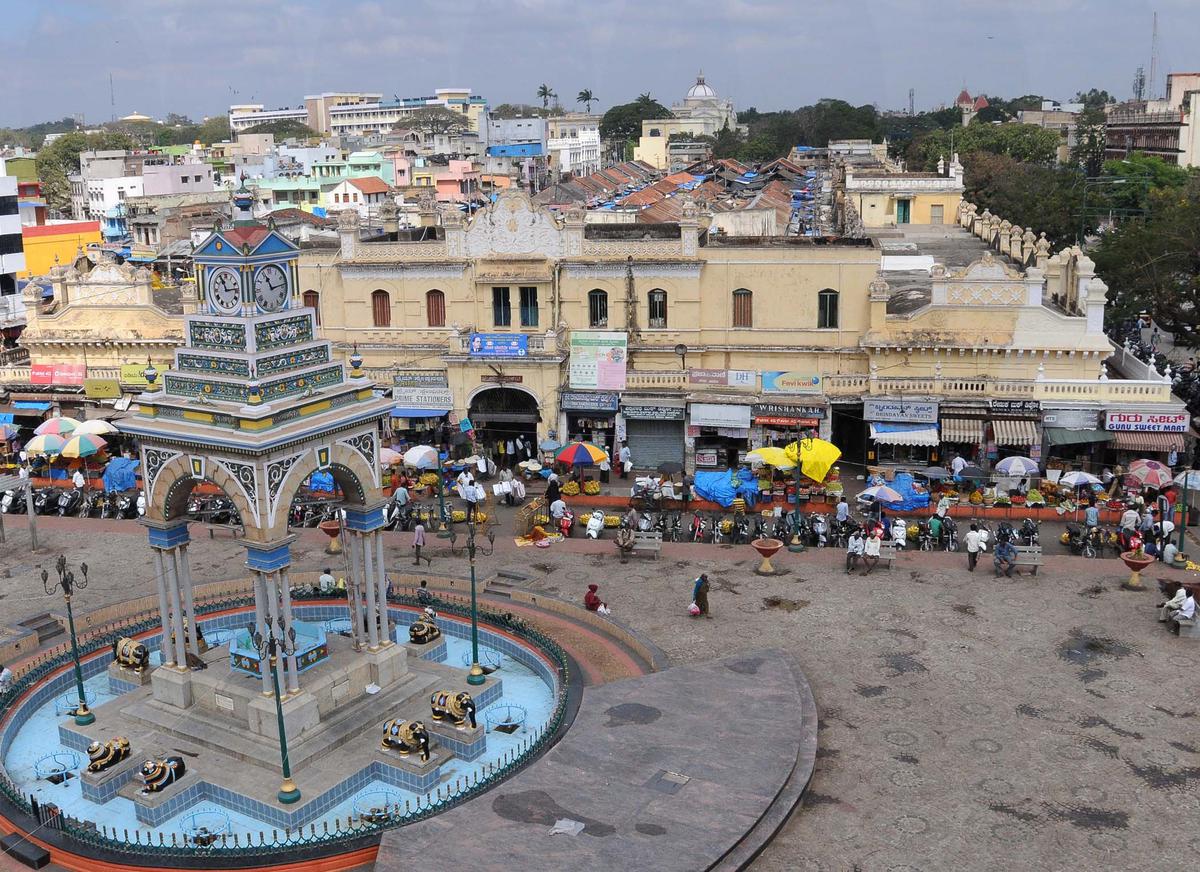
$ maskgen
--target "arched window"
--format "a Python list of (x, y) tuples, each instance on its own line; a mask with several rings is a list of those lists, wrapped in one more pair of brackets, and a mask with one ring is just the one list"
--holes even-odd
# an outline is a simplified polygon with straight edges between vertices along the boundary
[(747, 289), (741, 288), (733, 291), (733, 308), (732, 327), (737, 328), (751, 328), (753, 324), (753, 313), (752, 292)]
[(653, 328), (666, 328), (668, 323), (667, 308), (667, 291), (660, 289), (654, 289), (648, 292), (648, 327)]
[(832, 289), (824, 289), (818, 293), (818, 328), (838, 328), (838, 302), (839, 296), (838, 292)]
[(429, 327), (445, 327), (445, 297), (443, 292), (437, 289), (432, 289), (426, 293), (427, 323)]
[(593, 289), (588, 294), (588, 305), (589, 327), (594, 328), (606, 328), (608, 324), (608, 293), (601, 289)]
[(375, 327), (390, 327), (391, 320), (390, 303), (390, 297), (387, 291), (380, 289), (374, 291), (371, 296), (373, 317), (373, 323)]
[(316, 325), (320, 326), (321, 322), (320, 309), (320, 297), (319, 292), (311, 289), (305, 291), (302, 296), (303, 306), (313, 308), (316, 313)]

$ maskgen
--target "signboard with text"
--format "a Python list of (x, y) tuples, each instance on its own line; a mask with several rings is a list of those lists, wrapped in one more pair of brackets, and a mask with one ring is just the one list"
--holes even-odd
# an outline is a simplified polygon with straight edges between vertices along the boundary
[(992, 413), (1007, 414), (1040, 414), (1041, 410), (1040, 400), (1003, 400), (991, 399), (989, 403), (989, 409)]
[(687, 372), (687, 380), (689, 384), (702, 385), (711, 385), (754, 389), (756, 385), (757, 375), (756, 371), (716, 369), (700, 369), (690, 368)]
[(874, 399), (864, 399), (863, 419), (870, 422), (938, 423), (938, 401), (917, 400)]
[(393, 385), (397, 388), (444, 388), (449, 387), (446, 370), (436, 369), (412, 369), (397, 373), (393, 377)]
[(621, 409), (624, 419), (645, 420), (680, 421), (685, 420), (685, 408), (681, 405), (675, 405), (648, 403), (622, 403)]
[(1105, 411), (1105, 429), (1109, 431), (1166, 432), (1187, 432), (1190, 417), (1187, 412), (1170, 413), (1121, 412)]
[(626, 390), (626, 374), (628, 355), (628, 340), (626, 332), (608, 331), (572, 331), (570, 339), (569, 383), (571, 388), (613, 391)]
[(617, 393), (609, 392), (561, 391), (560, 406), (564, 411), (613, 412), (617, 410), (619, 398)]
[(453, 395), (451, 390), (447, 388), (427, 387), (394, 387), (392, 393), (395, 404), (402, 408), (442, 411), (448, 411), (453, 408)]
[(473, 333), (470, 338), (469, 349), (469, 356), (475, 357), (524, 358), (528, 356), (528, 336), (521, 334), (497, 334)]
[(822, 381), (820, 376), (815, 374), (795, 371), (763, 371), (762, 376), (762, 393), (820, 393), (822, 389)]
[(86, 375), (86, 367), (81, 364), (31, 364), (30, 383), (35, 384), (74, 385), (82, 385)]

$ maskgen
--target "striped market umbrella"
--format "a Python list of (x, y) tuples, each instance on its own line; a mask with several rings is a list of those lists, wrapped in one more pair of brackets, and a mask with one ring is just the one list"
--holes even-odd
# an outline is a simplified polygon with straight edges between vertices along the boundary
[(1059, 480), (1059, 484), (1072, 488), (1076, 488), (1098, 484), (1100, 484), (1100, 479), (1092, 474), (1081, 471), (1073, 471), (1065, 474)]
[(72, 435), (86, 435), (105, 436), (117, 434), (119, 432), (117, 428), (109, 422), (102, 419), (89, 419), (78, 424)]
[(63, 437), (53, 434), (35, 435), (23, 448), (29, 455), (58, 455), (67, 442)]
[(570, 465), (592, 465), (606, 460), (609, 456), (606, 452), (594, 445), (583, 442), (571, 442), (555, 454), (556, 461)]
[(904, 497), (898, 492), (889, 486), (883, 485), (878, 485), (864, 489), (862, 495), (870, 497), (879, 502), (887, 503), (903, 501)]
[(419, 445), (408, 449), (403, 456), (403, 463), (408, 466), (419, 469), (428, 470), (437, 470), (439, 463), (439, 455), (437, 449), (426, 445)]
[(381, 448), (379, 456), (381, 466), (390, 466), (399, 464), (403, 462), (403, 455), (393, 449), (387, 448)]
[(67, 417), (53, 417), (41, 423), (35, 430), (35, 435), (53, 435), (63, 437), (67, 437), (73, 434), (79, 424), (77, 420)]
[(1000, 474), (1008, 476), (1024, 476), (1037, 475), (1039, 471), (1039, 466), (1037, 462), (1027, 457), (1015, 456), (1003, 459), (997, 464), (996, 469)]
[(59, 453), (61, 457), (70, 458), (85, 458), (95, 455), (105, 448), (107, 444), (101, 436), (85, 434), (71, 436), (63, 446)]

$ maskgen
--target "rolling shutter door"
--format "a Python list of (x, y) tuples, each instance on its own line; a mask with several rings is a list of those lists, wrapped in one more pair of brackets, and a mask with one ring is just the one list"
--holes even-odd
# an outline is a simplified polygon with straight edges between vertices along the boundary
[(640, 469), (655, 469), (660, 463), (671, 462), (684, 463), (684, 423), (679, 421), (641, 420), (631, 419), (626, 421), (626, 434), (634, 466)]

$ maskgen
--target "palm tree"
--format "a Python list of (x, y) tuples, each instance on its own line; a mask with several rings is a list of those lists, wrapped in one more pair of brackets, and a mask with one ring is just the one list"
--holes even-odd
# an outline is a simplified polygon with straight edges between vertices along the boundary
[(549, 107), (549, 101), (554, 94), (552, 88), (543, 82), (538, 88), (536, 93), (538, 98), (542, 100), (544, 109)]
[(655, 102), (650, 93), (651, 92), (644, 92), (638, 96), (636, 103), (643, 105), (648, 105)]
[(585, 103), (586, 111), (590, 114), (591, 103), (597, 101), (591, 90), (586, 88), (579, 91), (576, 99), (577, 103)]

